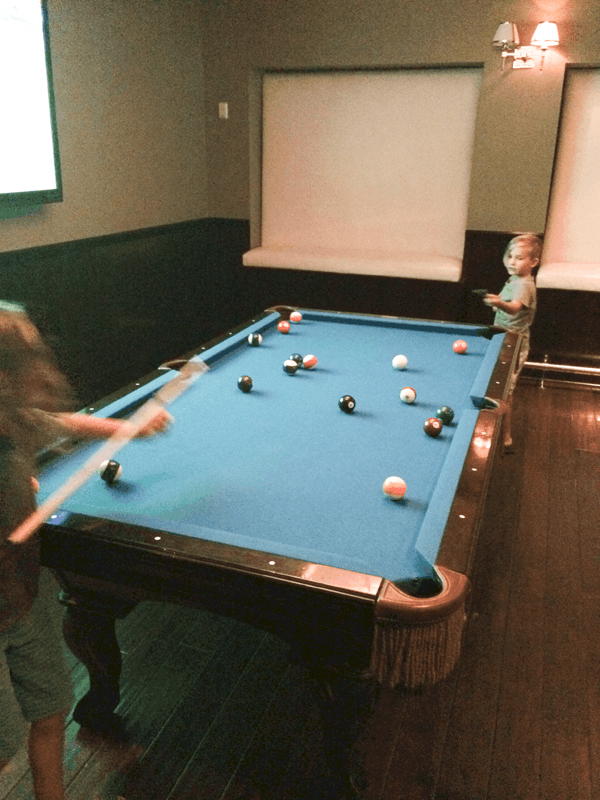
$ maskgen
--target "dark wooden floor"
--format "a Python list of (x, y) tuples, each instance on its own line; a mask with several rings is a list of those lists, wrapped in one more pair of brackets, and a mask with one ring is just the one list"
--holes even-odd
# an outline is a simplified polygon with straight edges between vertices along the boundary
[[(464, 651), (459, 667), (447, 680), (418, 694), (385, 693), (376, 698), (371, 715), (356, 714), (353, 752), (369, 778), (364, 800), (589, 800), (600, 797), (600, 392), (545, 387), (525, 382), (517, 390), (514, 424), (517, 453), (499, 458), (489, 495), (480, 543)], [(327, 794), (326, 765), (322, 756), (322, 713), (299, 666), (288, 665), (286, 646), (272, 637), (237, 622), (173, 606), (144, 603), (120, 624), (120, 641), (125, 656), (121, 709), (135, 744), (116, 746), (84, 733), (71, 721), (66, 729), (67, 800), (260, 800), (300, 800), (342, 796)], [(24, 751), (0, 780), (0, 799), (29, 800), (34, 797)], [(85, 670), (71, 659), (76, 693), (85, 691)]]

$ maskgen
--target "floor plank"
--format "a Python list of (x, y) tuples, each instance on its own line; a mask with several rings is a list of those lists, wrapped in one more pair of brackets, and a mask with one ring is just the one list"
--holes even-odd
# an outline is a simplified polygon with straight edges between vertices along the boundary
[(516, 454), (499, 457), (489, 490), (482, 526), (475, 568), (473, 593), (462, 658), (460, 663), (457, 691), (440, 764), (436, 796), (443, 798), (486, 798), (496, 748), (497, 711), (501, 698), (502, 672), (507, 623), (510, 606), (513, 559), (511, 543), (518, 521), (520, 494), (516, 489), (521, 483), (523, 471), (523, 432), (527, 428), (526, 403), (516, 403), (513, 418), (513, 436)]
[(585, 800), (591, 797), (589, 755), (589, 727), (586, 691), (585, 658), (580, 657), (587, 649), (581, 603), (573, 600), (581, 597), (580, 556), (577, 517), (576, 449), (572, 447), (574, 437), (571, 425), (574, 418), (569, 396), (565, 392), (556, 391), (552, 393), (550, 451), (548, 471), (552, 491), (549, 496), (547, 572), (544, 615), (544, 658), (542, 719), (544, 734), (541, 769), (542, 775), (542, 797), (551, 797), (558, 800), (576, 797)]
[[(487, 795), (489, 800), (510, 797), (537, 797), (539, 789), (542, 734), (538, 711), (542, 695), (543, 655), (543, 613), (546, 573), (548, 480), (547, 467), (549, 457), (546, 430), (551, 408), (538, 401), (535, 414), (528, 413), (531, 407), (525, 393), (520, 403), (522, 422), (528, 432), (526, 438), (520, 430), (519, 470), (513, 473), (513, 496), (518, 498), (515, 517), (507, 524), (505, 545), (512, 553), (508, 588), (509, 594), (503, 650), (493, 758)], [(526, 485), (535, 486), (535, 492), (524, 491)], [(508, 493), (503, 502), (512, 502)]]

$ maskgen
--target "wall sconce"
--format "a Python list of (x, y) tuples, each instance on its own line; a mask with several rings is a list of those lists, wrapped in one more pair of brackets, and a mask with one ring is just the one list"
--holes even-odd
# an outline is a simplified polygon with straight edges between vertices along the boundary
[(550, 47), (559, 45), (559, 37), (556, 23), (547, 21), (538, 24), (531, 42), (532, 45), (541, 49), (542, 53), (540, 68), (542, 71), (546, 50)]
[(513, 69), (522, 69), (533, 68), (534, 64), (533, 56), (538, 48), (542, 51), (540, 72), (543, 68), (545, 53), (548, 48), (559, 44), (559, 37), (556, 23), (552, 22), (539, 23), (529, 46), (519, 47), (519, 35), (517, 27), (514, 23), (504, 22), (498, 28), (492, 42), (495, 47), (502, 48), (502, 71), (507, 57), (513, 57)]
[(499, 26), (494, 36), (492, 43), (494, 47), (502, 48), (502, 69), (503, 71), (506, 57), (513, 55), (516, 47), (519, 43), (519, 34), (516, 24), (508, 22), (502, 22)]

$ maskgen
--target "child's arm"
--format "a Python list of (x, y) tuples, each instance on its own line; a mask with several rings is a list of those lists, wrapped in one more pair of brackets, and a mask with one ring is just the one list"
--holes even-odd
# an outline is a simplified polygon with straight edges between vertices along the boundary
[(511, 315), (517, 314), (519, 312), (524, 308), (524, 304), (520, 300), (515, 300), (508, 302), (501, 299), (499, 295), (487, 294), (483, 299), (484, 304), (503, 311)]
[[(119, 431), (126, 434), (130, 426), (126, 420), (96, 417), (78, 413), (54, 415), (58, 423), (65, 428), (66, 433), (79, 438), (109, 438)], [(169, 427), (172, 417), (164, 408), (158, 408), (155, 415), (138, 433), (138, 437), (148, 437), (164, 431)]]

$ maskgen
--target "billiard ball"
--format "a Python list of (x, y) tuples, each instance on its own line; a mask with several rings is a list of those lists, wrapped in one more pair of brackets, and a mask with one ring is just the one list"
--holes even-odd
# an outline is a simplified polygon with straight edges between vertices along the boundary
[(403, 402), (407, 404), (411, 404), (415, 402), (416, 398), (416, 392), (414, 388), (410, 387), (404, 387), (400, 392), (400, 398)]
[(299, 365), (297, 366), (302, 366), (303, 362), (303, 356), (297, 353), (293, 353), (289, 358), (294, 361)]
[(464, 354), (467, 350), (467, 343), (463, 340), (456, 340), (453, 345), (453, 349), (456, 353), (460, 354)]
[(289, 333), (290, 327), (290, 323), (287, 321), (283, 320), (278, 323), (277, 327), (280, 332), (285, 334)]
[(252, 389), (253, 383), (252, 378), (246, 375), (239, 378), (237, 383), (238, 387), (242, 392), (247, 393)]
[(295, 360), (291, 359), (286, 359), (283, 364), (283, 369), (286, 374), (291, 374), (291, 375), (295, 374), (297, 370), (299, 365)]
[(353, 397), (349, 395), (345, 395), (339, 399), (338, 404), (341, 410), (347, 413), (351, 413), (354, 411), (356, 403)]
[(310, 354), (305, 356), (302, 362), (305, 369), (313, 369), (317, 365), (318, 361), (317, 356)]
[(405, 494), (407, 490), (407, 486), (404, 480), (397, 476), (391, 476), (386, 479), (383, 484), (383, 492), (391, 499), (396, 501), (401, 499)]
[(450, 407), (446, 406), (442, 406), (437, 410), (436, 415), (442, 422), (445, 425), (450, 425), (454, 417), (454, 412)]
[(392, 365), (395, 369), (402, 370), (406, 368), (408, 360), (406, 356), (402, 355), (396, 355), (392, 360)]
[(290, 315), (290, 321), (295, 322), (299, 322), (302, 320), (302, 316), (301, 312), (297, 311), (293, 311)]
[(433, 417), (426, 420), (424, 424), (424, 430), (426, 434), (433, 438), (438, 437), (442, 431), (443, 424), (441, 420), (437, 418)]
[(122, 475), (122, 468), (120, 464), (113, 460), (106, 460), (101, 463), (98, 471), (101, 478), (110, 486), (116, 483)]
[(251, 333), (248, 337), (248, 342), (250, 346), (259, 346), (262, 342), (262, 335), (259, 333)]

